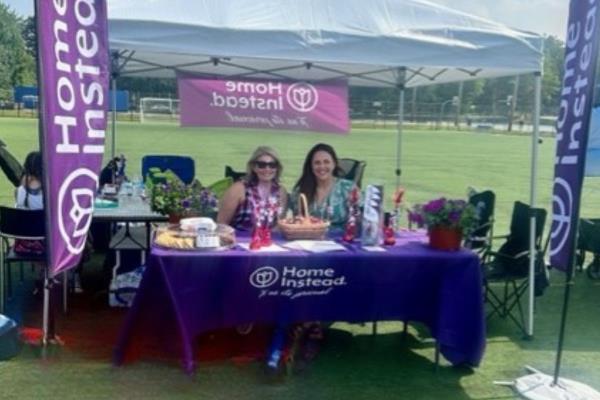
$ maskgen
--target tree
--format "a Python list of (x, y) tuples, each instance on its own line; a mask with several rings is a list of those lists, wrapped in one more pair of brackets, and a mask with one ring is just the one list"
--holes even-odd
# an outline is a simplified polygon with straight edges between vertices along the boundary
[(6, 101), (9, 97), (13, 87), (16, 85), (33, 83), (35, 65), (31, 56), (26, 50), (25, 43), (22, 37), (21, 25), (21, 21), (11, 9), (6, 5), (0, 2), (0, 95)]

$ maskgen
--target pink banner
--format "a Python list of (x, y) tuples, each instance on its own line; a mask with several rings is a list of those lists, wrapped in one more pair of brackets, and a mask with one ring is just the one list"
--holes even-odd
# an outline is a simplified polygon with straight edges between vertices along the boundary
[(44, 164), (44, 195), (46, 215), (48, 262), (51, 276), (77, 265), (84, 249), (93, 211), (94, 197), (98, 184), (98, 176), (103, 159), (107, 112), (109, 71), (106, 2), (102, 0), (72, 0), (54, 1), (40, 0), (36, 2), (39, 55), (39, 65), (41, 146)]
[(316, 83), (268, 80), (241, 80), (209, 79), (180, 75), (178, 81), (180, 102), (181, 126), (185, 127), (196, 126), (218, 126), (324, 132), (347, 134), (349, 130), (348, 103), (348, 89), (346, 80), (339, 80)]

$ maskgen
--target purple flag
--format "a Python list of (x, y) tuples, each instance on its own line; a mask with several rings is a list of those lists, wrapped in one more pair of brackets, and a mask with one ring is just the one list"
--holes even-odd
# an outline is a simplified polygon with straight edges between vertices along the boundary
[(269, 80), (244, 80), (208, 79), (182, 75), (178, 79), (180, 103), (181, 126), (219, 126), (325, 132), (346, 134), (349, 130), (348, 103), (348, 89), (346, 80), (339, 80), (316, 83)]
[(106, 124), (109, 71), (106, 4), (104, 0), (68, 0), (56, 1), (38, 0), (36, 4), (39, 54), (40, 116), (41, 146), (44, 163), (44, 194), (46, 215), (48, 262), (51, 276), (75, 266), (80, 260), (91, 221), (94, 197), (98, 184), (98, 176), (102, 162)]
[(553, 216), (551, 236), (550, 261), (553, 266), (566, 272), (572, 265), (574, 254), (574, 243), (579, 215), (580, 196), (584, 173), (585, 158), (594, 88), (595, 69), (598, 52), (600, 14), (598, 0), (571, 0), (565, 52), (564, 73), (557, 124), (557, 144), (555, 162), (555, 175), (553, 189)]

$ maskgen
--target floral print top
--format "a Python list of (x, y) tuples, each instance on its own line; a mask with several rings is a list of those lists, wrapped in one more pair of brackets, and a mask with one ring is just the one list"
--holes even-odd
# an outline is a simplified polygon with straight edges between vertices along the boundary
[[(353, 181), (345, 179), (337, 178), (328, 196), (320, 204), (312, 203), (308, 205), (310, 215), (330, 221), (332, 228), (343, 228), (349, 217), (349, 206), (348, 201), (350, 194), (355, 186)], [(290, 205), (295, 215), (299, 213), (298, 206), (298, 188), (295, 188), (291, 196)]]

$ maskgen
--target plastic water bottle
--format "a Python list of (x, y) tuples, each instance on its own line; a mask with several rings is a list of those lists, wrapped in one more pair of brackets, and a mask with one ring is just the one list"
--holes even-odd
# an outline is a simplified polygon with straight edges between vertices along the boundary
[(141, 196), (143, 189), (144, 189), (142, 180), (140, 176), (136, 175), (133, 179), (132, 181), (133, 187), (133, 192), (134, 196), (139, 197)]
[(276, 370), (278, 367), (281, 356), (281, 350), (275, 350), (271, 352), (271, 353), (268, 360), (267, 365), (270, 368)]
[(288, 326), (280, 323), (275, 329), (273, 333), (269, 350), (267, 357), (267, 367), (273, 370), (277, 370), (282, 356), (285, 344), (286, 334)]

